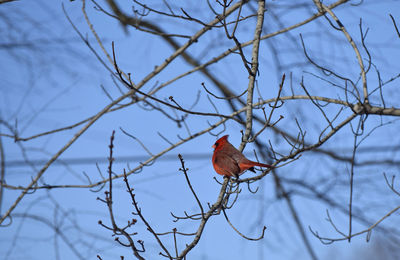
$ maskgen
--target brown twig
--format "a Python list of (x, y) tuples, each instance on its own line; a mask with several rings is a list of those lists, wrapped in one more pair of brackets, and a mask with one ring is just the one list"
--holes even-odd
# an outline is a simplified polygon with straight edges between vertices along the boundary
[(218, 197), (216, 201), (204, 215), (200, 223), (195, 236), (191, 243), (187, 244), (185, 249), (181, 251), (181, 252), (177, 258), (178, 260), (186, 258), (187, 254), (196, 246), (199, 241), (201, 237), (206, 224), (209, 219), (214, 213), (216, 210), (220, 208), (224, 199), (225, 195), (226, 188), (229, 181), (229, 178), (224, 178), (224, 181), (221, 187)]
[[(137, 248), (131, 236), (127, 233), (126, 229), (130, 227), (136, 223), (136, 219), (131, 220), (133, 221), (128, 221), (128, 223), (125, 227), (121, 228), (117, 225), (114, 215), (113, 206), (112, 208), (113, 202), (113, 194), (112, 173), (113, 175), (112, 167), (114, 159), (113, 156), (114, 141), (115, 129), (110, 138), (109, 152), (109, 156), (108, 158), (109, 162), (108, 167), (108, 173), (110, 181), (109, 182), (109, 190), (105, 192), (105, 199), (97, 198), (102, 202), (106, 203), (108, 209), (112, 227), (109, 227), (100, 220), (98, 222), (101, 226), (107, 229), (112, 231), (114, 235), (118, 235), (115, 239), (120, 245), (131, 248), (135, 257), (139, 259), (144, 260), (144, 258), (139, 254), (145, 251), (143, 243), (139, 239), (138, 243), (141, 245), (141, 249)], [(123, 236), (128, 240), (128, 244), (123, 243), (119, 239), (119, 235)]]
[(400, 209), (400, 205), (391, 210), (381, 218), (369, 227), (367, 229), (360, 231), (356, 233), (352, 233), (351, 236), (346, 235), (346, 236), (338, 238), (331, 238), (320, 236), (317, 232), (313, 230), (309, 227), (310, 232), (316, 237), (323, 243), (326, 244), (330, 244), (334, 242), (346, 240), (349, 240), (354, 237), (367, 233), (367, 238), (366, 236), (367, 241), (368, 241), (372, 231), (375, 228), (383, 221), (391, 215)]
[(136, 213), (145, 225), (146, 226), (148, 231), (154, 236), (157, 242), (163, 250), (166, 255), (171, 259), (172, 259), (172, 257), (169, 252), (160, 239), (158, 235), (154, 230), (146, 219), (143, 215), (141, 210), (139, 207), (137, 202), (135, 198), (135, 194), (133, 192), (134, 189), (130, 187), (125, 170), (124, 171), (124, 181), (126, 185), (128, 193), (129, 193), (131, 198), (132, 204), (134, 207), (136, 211)]
[(186, 181), (192, 193), (195, 198), (198, 205), (200, 209), (202, 218), (204, 218), (204, 210), (200, 201), (195, 191), (194, 190), (190, 181), (187, 173), (188, 169), (186, 168), (185, 167), (184, 160), (181, 154), (178, 154), (179, 159), (181, 163), (181, 168), (178, 169), (183, 172), (185, 176)]
[(261, 235), (257, 238), (251, 238), (243, 234), (239, 231), (235, 227), (230, 221), (226, 213), (224, 208), (222, 208), (223, 213), (225, 218), (228, 223), (239, 235), (247, 240), (253, 241), (257, 241), (263, 239), (264, 237), (264, 235), (266, 228), (264, 225)]
[(400, 38), (400, 33), (395, 20), (393, 16), (390, 14), (389, 15), (392, 20), (394, 27), (399, 38)]

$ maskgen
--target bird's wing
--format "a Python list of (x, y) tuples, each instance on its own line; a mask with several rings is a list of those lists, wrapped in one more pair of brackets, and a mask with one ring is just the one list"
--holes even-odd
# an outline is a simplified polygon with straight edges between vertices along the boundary
[(221, 174), (229, 176), (237, 176), (240, 172), (240, 168), (236, 160), (235, 160), (230, 156), (222, 151), (221, 151), (216, 154), (216, 155), (213, 162), (215, 166), (214, 167), (221, 171), (220, 175)]

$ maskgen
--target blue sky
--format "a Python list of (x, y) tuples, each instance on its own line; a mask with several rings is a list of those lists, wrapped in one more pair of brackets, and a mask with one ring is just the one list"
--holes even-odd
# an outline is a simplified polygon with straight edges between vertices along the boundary
[[(25, 137), (73, 124), (94, 115), (111, 102), (102, 87), (114, 100), (121, 95), (110, 74), (74, 31), (62, 11), (62, 4), (75, 25), (102, 58), (106, 60), (89, 29), (82, 14), (80, 1), (16, 1), (0, 5), (0, 31), (3, 36), (0, 42), (0, 118), (13, 127), (17, 124), (20, 136)], [(0, 254), (7, 259), (80, 259), (96, 259), (97, 253), (105, 259), (114, 259), (122, 255), (129, 259), (131, 251), (118, 245), (109, 231), (98, 225), (98, 220), (109, 223), (107, 207), (96, 198), (104, 196), (104, 189), (97, 193), (83, 188), (42, 189), (25, 196), (13, 213), (13, 224), (0, 232)], [(264, 239), (258, 242), (243, 240), (226, 222), (222, 215), (211, 218), (198, 245), (189, 255), (189, 259), (308, 259), (308, 254), (285, 201), (276, 197), (276, 188), (272, 176), (266, 176), (258, 185), (258, 194), (251, 194), (244, 185), (236, 205), (229, 212), (230, 219), (241, 232), (252, 237), (258, 237), (263, 226), (267, 227)], [(299, 84), (303, 75), (305, 84), (311, 94), (344, 99), (343, 93), (315, 75), (338, 82), (307, 63), (298, 34), (303, 35), (309, 55), (319, 63), (353, 79), (357, 79), (359, 70), (354, 53), (341, 33), (331, 28), (325, 18), (320, 19), (287, 33), (261, 42), (258, 86), (255, 98), (275, 98), (283, 72), (287, 77), (282, 95), (291, 95), (291, 86), (296, 94), (304, 94)], [(222, 180), (211, 167), (212, 145), (217, 137), (205, 134), (174, 149), (165, 160), (160, 159), (139, 173), (129, 177), (143, 213), (158, 232), (171, 231), (175, 226), (179, 231), (194, 232), (198, 223), (188, 220), (174, 222), (170, 212), (179, 215), (198, 212), (197, 206), (181, 172), (177, 153), (184, 155), (192, 184), (204, 206), (215, 201), (220, 187), (212, 177)], [(175, 142), (188, 135), (186, 130), (156, 111), (137, 106), (130, 107), (104, 115), (77, 140), (45, 173), (38, 185), (87, 184), (87, 175), (94, 182), (101, 178), (93, 160), (80, 164), (61, 164), (71, 159), (91, 159), (102, 161), (108, 156), (111, 131), (116, 130), (114, 154), (116, 158), (148, 155), (138, 142), (122, 133), (121, 128), (139, 139), (154, 155), (170, 146), (158, 133)], [(328, 194), (342, 206), (347, 207), (350, 164), (308, 151), (300, 159), (277, 170), (289, 191), (293, 192), (292, 199), (310, 243), (320, 259), (357, 259), (364, 252), (378, 252), (378, 248), (390, 248), (387, 233), (374, 231), (371, 242), (365, 243), (365, 235), (353, 238), (351, 243), (344, 241), (325, 246), (309, 232), (308, 226), (325, 236), (339, 237), (326, 219), (327, 208), (341, 230), (348, 230), (348, 216), (335, 207), (310, 196), (306, 188), (295, 185), (299, 180)], [(399, 0), (379, 2), (365, 1), (359, 6), (352, 6), (350, 2), (334, 10), (360, 48), (359, 23), (361, 18), (365, 29), (369, 28), (366, 42), (374, 63), (384, 82), (399, 74), (400, 46), (389, 13), (399, 22)], [(130, 28), (125, 29), (114, 20), (93, 8), (93, 3), (87, 2), (87, 12), (106, 49), (111, 53), (111, 41), (115, 42), (118, 65), (126, 72), (132, 73), (133, 81), (137, 83), (155, 67), (159, 65), (174, 51), (161, 38)], [(398, 197), (386, 187), (382, 173), (398, 174), (399, 164), (379, 163), (356, 167), (354, 207), (372, 223), (398, 205)], [(357, 157), (360, 161), (392, 159), (399, 162), (398, 120), (394, 117), (370, 116), (360, 139), (368, 136), (362, 144)], [(16, 144), (13, 139), (2, 136), (6, 162), (47, 160), (75, 135), (79, 127)], [(200, 83), (205, 82), (207, 88), (218, 96), (222, 95), (208, 78), (199, 73), (192, 73), (157, 92), (156, 97), (163, 100), (171, 96), (183, 107), (187, 108), (197, 102), (194, 111), (215, 112)], [(298, 129), (294, 119), (298, 120), (307, 132), (307, 142), (315, 142), (326, 123), (320, 112), (308, 101), (289, 101), (274, 112), (273, 121), (284, 116), (277, 126), (296, 136)], [(263, 35), (301, 21), (310, 16), (308, 8), (287, 8), (291, 1), (267, 1)], [(212, 74), (238, 94), (248, 87), (248, 75), (238, 55), (231, 55), (208, 68)], [(234, 42), (225, 39), (222, 31), (213, 29), (187, 51), (203, 63), (234, 46)], [(121, 178), (114, 181), (114, 209), (121, 225), (129, 219), (132, 205)], [(27, 185), (42, 165), (6, 166), (6, 182), (11, 185)], [(350, 156), (354, 138), (348, 126), (321, 147), (344, 156)], [(171, 19), (157, 20), (153, 13), (143, 19), (154, 21), (167, 31), (190, 35), (200, 29), (202, 25)], [(183, 59), (179, 58), (142, 88), (146, 91), (192, 68)], [(184, 6), (185, 10), (206, 21), (214, 18), (205, 1), (194, 2), (178, 1), (173, 7)], [(140, 221), (133, 229), (138, 234), (137, 238), (145, 241), (148, 259), (156, 258), (160, 249)], [(290, 148), (279, 135), (268, 129), (257, 138), (265, 145), (269, 140), (278, 152), (287, 153)], [(218, 122), (220, 118), (189, 115), (187, 121), (192, 134)], [(383, 88), (386, 106), (399, 107), (398, 82), (394, 81)], [(243, 126), (229, 120), (224, 134), (229, 134), (231, 143), (238, 148)], [(252, 38), (255, 19), (239, 28), (238, 37), (244, 43)], [(21, 192), (6, 189), (2, 201), (1, 213), (8, 209)], [(113, 170), (120, 175), (124, 169), (137, 167), (139, 161), (115, 162)], [(210, 97), (220, 113), (227, 114), (231, 112), (225, 101)], [(383, 222), (386, 228), (395, 232), (399, 214), (395, 214)], [(378, 84), (376, 73), (372, 71), (368, 76), (369, 88), (374, 89)], [(339, 112), (337, 105), (328, 105), (325, 111), (331, 119)], [(254, 144), (248, 144), (245, 151), (249, 158), (254, 159)], [(373, 105), (381, 104), (380, 94), (376, 92), (370, 97)], [(367, 225), (354, 220), (354, 232), (365, 229)], [(339, 122), (352, 113), (347, 107), (335, 122)], [(191, 240), (179, 236), (180, 249)], [(98, 163), (102, 174), (106, 174), (107, 163)], [(151, 1), (153, 8), (165, 8), (161, 2)], [(172, 236), (163, 239), (172, 251)], [(50, 227), (59, 226), (67, 240)], [(131, 10), (131, 3), (120, 3), (127, 11)], [(2, 124), (0, 133), (11, 134)], [(255, 131), (261, 129), (262, 125), (254, 124)], [(251, 47), (247, 47), (244, 54), (249, 55)], [(263, 116), (262, 111), (256, 110), (257, 116)], [(173, 111), (166, 107), (168, 114), (174, 115)], [(187, 40), (177, 39), (181, 45)], [(223, 130), (220, 126), (213, 133)]]

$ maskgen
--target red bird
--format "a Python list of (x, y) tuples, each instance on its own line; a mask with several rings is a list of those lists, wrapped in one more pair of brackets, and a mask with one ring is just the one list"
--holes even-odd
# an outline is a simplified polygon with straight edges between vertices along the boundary
[(228, 141), (228, 135), (225, 135), (216, 141), (214, 145), (213, 144), (214, 151), (212, 159), (212, 163), (215, 170), (218, 174), (229, 177), (233, 176), (237, 178), (245, 171), (248, 170), (255, 172), (253, 167), (256, 166), (272, 168), (273, 166), (248, 160), (245, 156), (230, 143)]

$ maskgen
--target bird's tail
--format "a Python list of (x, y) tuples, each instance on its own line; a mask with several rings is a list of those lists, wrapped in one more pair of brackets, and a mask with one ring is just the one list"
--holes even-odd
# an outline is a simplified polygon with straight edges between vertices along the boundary
[(273, 168), (274, 167), (268, 164), (260, 163), (248, 160), (245, 162), (243, 162), (239, 164), (241, 171), (242, 172), (246, 170), (252, 170), (254, 173), (254, 168), (252, 167), (256, 166), (269, 168)]
[(273, 166), (268, 164), (261, 163), (255, 162), (252, 161), (252, 165), (253, 164), (252, 166), (256, 166), (262, 167), (273, 168)]

